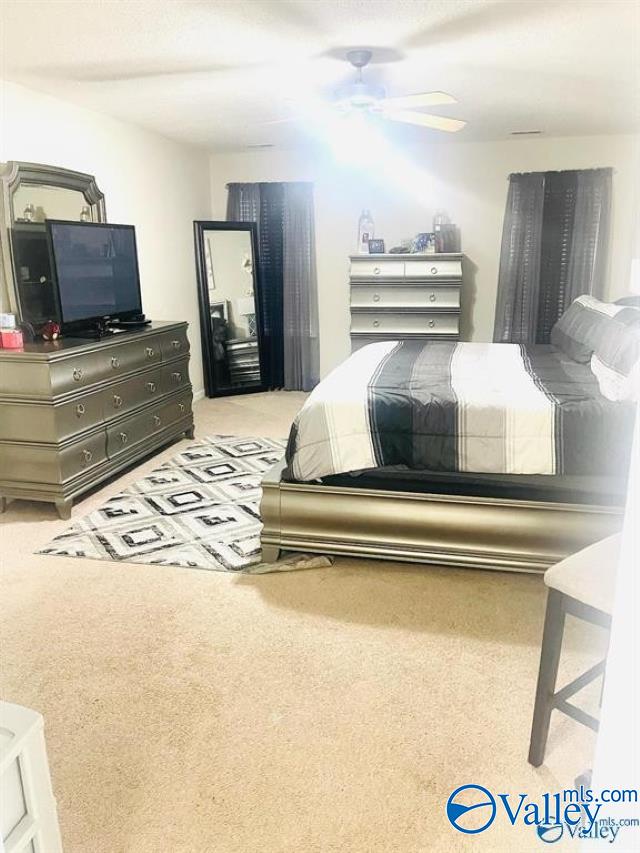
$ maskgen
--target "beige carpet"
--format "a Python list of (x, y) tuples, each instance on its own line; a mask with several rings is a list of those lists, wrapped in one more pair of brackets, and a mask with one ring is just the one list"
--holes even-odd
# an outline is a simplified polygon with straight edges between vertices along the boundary
[[(497, 820), (482, 836), (462, 836), (449, 826), (443, 809), (448, 795), (459, 784), (477, 782), (497, 791), (539, 793), (565, 788), (589, 765), (592, 735), (563, 716), (553, 719), (547, 764), (535, 772), (526, 761), (545, 595), (540, 577), (339, 558), (333, 568), (254, 577), (33, 555), (34, 550), (66, 527), (49, 505), (15, 502), (2, 518), (2, 696), (42, 712), (66, 853), (187, 853), (309, 853), (313, 851), (418, 853), (424, 851), (537, 851), (542, 843), (531, 833)], [(197, 434), (229, 433), (282, 436), (303, 395), (278, 393), (200, 402), (196, 407)], [(602, 639), (572, 623), (563, 662), (566, 678), (592, 659), (585, 649)], [(73, 514), (84, 514), (175, 451), (175, 446), (80, 502)]]

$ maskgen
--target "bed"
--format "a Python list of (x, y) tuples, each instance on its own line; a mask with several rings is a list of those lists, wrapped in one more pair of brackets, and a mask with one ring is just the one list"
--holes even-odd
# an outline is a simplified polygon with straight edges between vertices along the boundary
[(627, 463), (634, 418), (634, 405), (606, 400), (589, 365), (572, 359), (557, 347), (414, 340), (376, 342), (357, 351), (314, 389), (292, 426), (285, 457), (263, 481), (263, 559), (274, 560), (281, 548), (513, 570), (542, 570), (573, 551), (616, 531), (621, 525)]

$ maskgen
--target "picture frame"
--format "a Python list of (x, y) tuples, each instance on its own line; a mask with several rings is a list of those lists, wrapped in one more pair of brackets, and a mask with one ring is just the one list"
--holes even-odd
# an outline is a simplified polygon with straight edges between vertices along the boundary
[(385, 241), (382, 239), (370, 239), (368, 242), (369, 254), (385, 254)]
[(212, 318), (223, 319), (228, 322), (229, 317), (228, 314), (228, 300), (224, 300), (217, 302), (210, 302), (210, 315)]

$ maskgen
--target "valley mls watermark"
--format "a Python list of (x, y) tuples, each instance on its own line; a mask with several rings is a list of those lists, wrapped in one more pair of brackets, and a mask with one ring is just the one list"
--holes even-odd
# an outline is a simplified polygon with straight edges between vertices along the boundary
[(455, 789), (450, 795), (446, 804), (446, 815), (452, 826), (461, 833), (472, 835), (484, 832), (489, 829), (496, 819), (506, 819), (513, 827), (518, 823), (534, 828), (540, 840), (545, 843), (554, 843), (565, 835), (582, 839), (605, 839), (613, 843), (623, 828), (640, 828), (640, 817), (614, 818), (605, 816), (607, 804), (627, 803), (631, 806), (638, 806), (638, 789), (604, 789), (597, 793), (583, 786), (554, 793), (544, 793), (538, 800), (522, 792), (516, 794), (502, 793), (495, 795), (486, 787), (476, 784), (465, 784)]

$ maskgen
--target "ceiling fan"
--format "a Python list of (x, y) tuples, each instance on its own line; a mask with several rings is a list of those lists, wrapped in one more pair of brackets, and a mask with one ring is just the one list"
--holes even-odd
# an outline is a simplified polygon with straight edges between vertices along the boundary
[(465, 121), (417, 111), (415, 108), (439, 106), (457, 103), (456, 99), (444, 92), (430, 92), (387, 98), (384, 88), (364, 82), (362, 70), (372, 59), (372, 51), (365, 49), (349, 50), (345, 57), (355, 69), (357, 74), (355, 82), (338, 89), (336, 106), (343, 112), (361, 111), (376, 114), (384, 119), (411, 124), (447, 132), (457, 132), (467, 125)]

